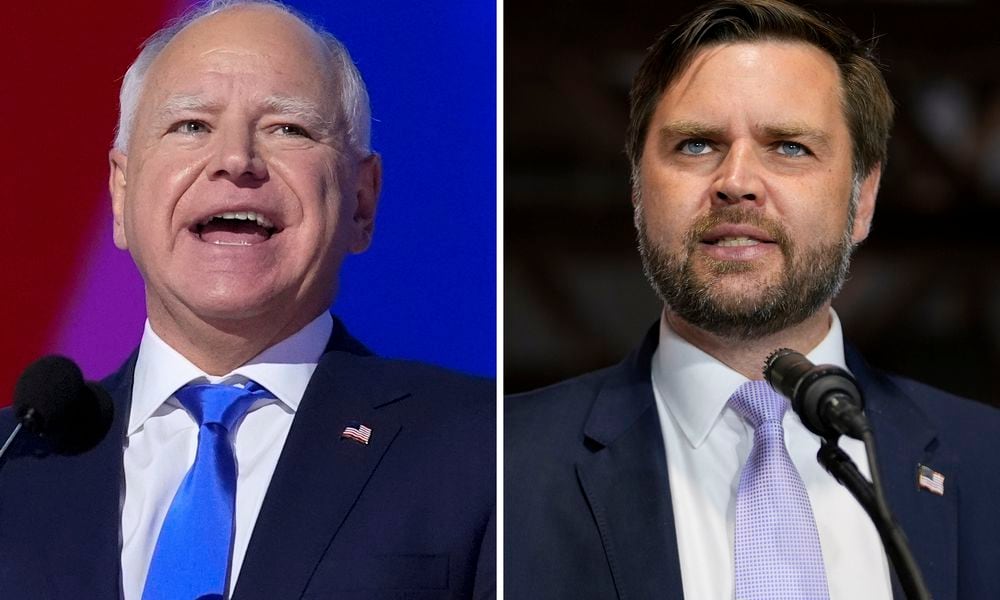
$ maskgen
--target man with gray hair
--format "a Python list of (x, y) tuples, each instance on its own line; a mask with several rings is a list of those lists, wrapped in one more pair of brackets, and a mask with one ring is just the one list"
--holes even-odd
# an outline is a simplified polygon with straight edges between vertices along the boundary
[[(166, 599), (215, 598), (271, 599), (339, 596), (437, 598), (492, 597), (494, 592), (495, 415), (494, 384), (424, 365), (376, 358), (328, 313), (345, 256), (364, 251), (370, 244), (381, 181), (380, 158), (369, 147), (370, 116), (364, 83), (342, 44), (277, 2), (217, 2), (198, 9), (150, 38), (123, 80), (119, 127), (110, 157), (115, 244), (130, 252), (145, 282), (148, 319), (139, 348), (118, 372), (103, 382), (116, 407), (110, 432), (93, 450), (67, 456), (54, 452), (45, 440), (24, 438), (10, 452), (0, 471), (0, 589), (10, 598)], [(14, 429), (12, 413), (0, 414), (0, 431)]]

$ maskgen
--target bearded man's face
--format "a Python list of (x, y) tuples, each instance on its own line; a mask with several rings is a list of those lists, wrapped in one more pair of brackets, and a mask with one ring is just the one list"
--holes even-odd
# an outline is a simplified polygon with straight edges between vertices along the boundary
[(634, 197), (640, 249), (648, 276), (670, 310), (691, 324), (724, 337), (749, 339), (769, 334), (801, 322), (825, 305), (843, 284), (853, 246), (867, 236), (880, 170), (855, 179), (852, 166), (852, 141), (843, 108), (839, 70), (832, 58), (819, 48), (801, 42), (767, 41), (715, 45), (704, 48), (665, 90), (651, 118), (635, 182)]

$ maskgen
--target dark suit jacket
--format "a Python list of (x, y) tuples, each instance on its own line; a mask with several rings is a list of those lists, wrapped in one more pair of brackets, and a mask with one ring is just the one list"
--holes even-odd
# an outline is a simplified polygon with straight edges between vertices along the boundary
[[(522, 599), (665, 599), (683, 596), (674, 522), (683, 515), (673, 515), (663, 439), (650, 380), (650, 361), (658, 341), (658, 326), (653, 326), (641, 347), (619, 365), (505, 401), (504, 573), (506, 597)], [(885, 375), (868, 367), (856, 352), (848, 348), (848, 365), (860, 383), (878, 444), (878, 455), (889, 502), (905, 533), (935, 600), (999, 598), (1000, 587), (1000, 412), (908, 380)], [(918, 463), (945, 474), (945, 494), (940, 497), (916, 487)], [(895, 596), (903, 596), (894, 580)]]
[[(432, 599), (485, 598), (495, 595), (495, 384), (424, 365), (374, 357), (336, 322), (334, 332), (303, 397), (256, 522), (233, 598), (239, 600), (354, 598)], [(77, 456), (52, 455), (36, 437), (24, 436), (0, 466), (0, 598), (114, 600), (120, 597), (120, 506), (123, 482), (122, 454), (135, 361), (134, 355), (119, 372), (103, 382), (115, 401), (115, 418), (110, 433), (95, 449)], [(339, 437), (347, 423), (354, 418), (373, 429), (368, 446)], [(5, 437), (13, 427), (13, 417), (7, 409), (0, 416), (0, 433)]]

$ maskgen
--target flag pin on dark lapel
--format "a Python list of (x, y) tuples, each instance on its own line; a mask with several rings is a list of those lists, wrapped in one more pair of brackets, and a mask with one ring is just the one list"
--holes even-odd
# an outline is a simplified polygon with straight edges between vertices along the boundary
[(943, 496), (944, 492), (944, 483), (945, 479), (944, 475), (924, 465), (920, 464), (918, 467), (918, 474), (917, 481), (918, 487), (938, 495)]
[(341, 435), (341, 439), (349, 439), (362, 444), (368, 445), (372, 433), (372, 429), (362, 424), (358, 421), (349, 421)]

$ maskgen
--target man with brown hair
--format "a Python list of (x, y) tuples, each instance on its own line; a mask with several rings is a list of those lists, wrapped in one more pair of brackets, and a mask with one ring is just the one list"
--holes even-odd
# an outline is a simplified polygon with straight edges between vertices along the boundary
[[(831, 302), (846, 277), (851, 252), (869, 233), (894, 107), (869, 47), (824, 17), (780, 0), (735, 0), (712, 3), (665, 32), (650, 49), (633, 83), (627, 147), (640, 252), (650, 282), (663, 301), (663, 313), (638, 350), (619, 365), (506, 401), (505, 563), (507, 594), (519, 598), (889, 598), (900, 593), (875, 529), (858, 503), (814, 461), (820, 441), (761, 380), (761, 368), (770, 352), (783, 346), (803, 352), (814, 362), (847, 367), (859, 381), (879, 446), (888, 495), (934, 598), (986, 598), (1000, 585), (1000, 573), (985, 566), (1000, 531), (989, 502), (1000, 493), (995, 457), (1000, 420), (994, 411), (914, 382), (874, 371), (845, 342)], [(843, 439), (840, 444), (868, 476), (863, 444)], [(920, 473), (945, 477), (943, 488), (920, 486)]]

